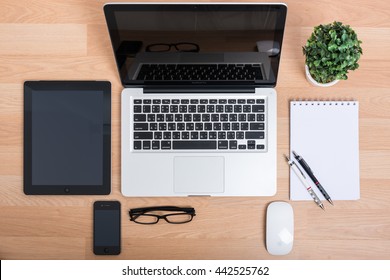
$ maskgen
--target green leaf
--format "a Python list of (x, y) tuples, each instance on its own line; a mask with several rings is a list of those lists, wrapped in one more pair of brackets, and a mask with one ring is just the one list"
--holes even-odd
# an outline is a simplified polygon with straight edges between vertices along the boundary
[(306, 56), (305, 62), (309, 66), (310, 72), (315, 79), (320, 82), (325, 82), (333, 80), (336, 78), (343, 79), (347, 79), (348, 70), (356, 70), (359, 66), (358, 62), (363, 52), (361, 47), (362, 41), (358, 40), (357, 35), (353, 29), (348, 25), (344, 25), (340, 22), (335, 21), (332, 23), (315, 26), (313, 32), (302, 49), (303, 54)]

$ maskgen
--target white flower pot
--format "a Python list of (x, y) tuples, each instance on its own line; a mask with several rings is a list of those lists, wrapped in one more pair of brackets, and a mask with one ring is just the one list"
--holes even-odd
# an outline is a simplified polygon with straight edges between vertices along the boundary
[(315, 86), (324, 87), (329, 87), (334, 85), (339, 82), (339, 80), (335, 80), (331, 82), (327, 83), (320, 83), (315, 80), (314, 80), (309, 71), (309, 69), (307, 65), (305, 65), (305, 68), (306, 78), (308, 81), (310, 83)]

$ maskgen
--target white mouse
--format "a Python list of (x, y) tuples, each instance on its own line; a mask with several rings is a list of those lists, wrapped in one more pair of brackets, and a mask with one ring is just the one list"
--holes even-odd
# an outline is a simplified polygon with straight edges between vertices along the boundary
[(272, 255), (286, 255), (293, 249), (294, 231), (294, 215), (292, 206), (286, 202), (278, 202), (271, 202), (267, 208), (266, 227), (266, 247), (268, 252)]

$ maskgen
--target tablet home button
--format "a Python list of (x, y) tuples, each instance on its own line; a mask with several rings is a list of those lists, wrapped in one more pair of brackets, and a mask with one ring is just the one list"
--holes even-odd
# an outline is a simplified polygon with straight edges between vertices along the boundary
[(64, 190), (65, 193), (69, 193), (70, 191), (70, 190), (67, 186)]
[(104, 253), (109, 253), (109, 249), (108, 248), (104, 248)]

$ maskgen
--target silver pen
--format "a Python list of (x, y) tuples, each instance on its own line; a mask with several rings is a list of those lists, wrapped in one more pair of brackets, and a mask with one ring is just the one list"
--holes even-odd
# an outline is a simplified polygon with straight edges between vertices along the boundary
[(284, 155), (290, 167), (294, 172), (300, 180), (317, 205), (318, 206), (324, 210), (325, 210), (323, 203), (321, 201), (316, 194), (307, 181), (305, 176), (303, 173), (295, 163), (295, 162), (291, 160), (285, 155)]

